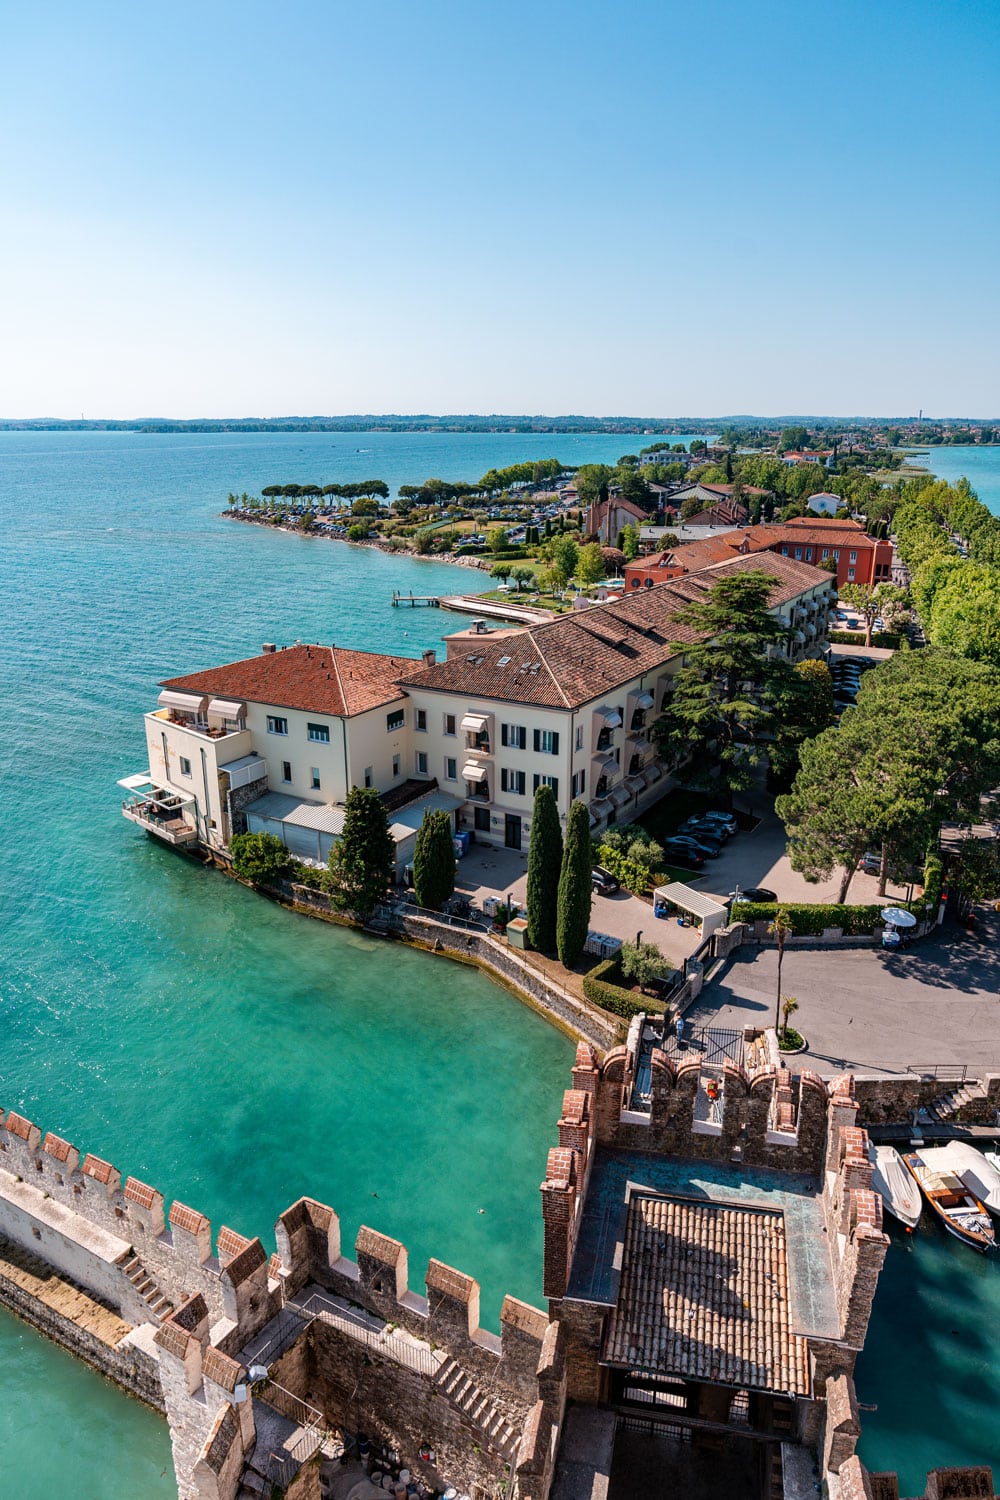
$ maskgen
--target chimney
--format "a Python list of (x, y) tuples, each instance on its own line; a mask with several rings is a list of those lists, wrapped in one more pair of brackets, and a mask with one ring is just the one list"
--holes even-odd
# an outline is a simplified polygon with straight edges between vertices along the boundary
[(262, 646), (262, 654), (274, 654), (277, 649), (276, 645), (273, 643), (264, 643)]
[(436, 650), (432, 648), (422, 652), (422, 662), (425, 667), (433, 666), (436, 662)]

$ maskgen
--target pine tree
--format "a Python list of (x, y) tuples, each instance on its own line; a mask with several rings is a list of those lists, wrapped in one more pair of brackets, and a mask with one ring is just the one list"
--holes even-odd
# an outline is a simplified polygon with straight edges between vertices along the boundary
[(352, 787), (346, 798), (343, 831), (330, 853), (328, 884), (334, 903), (339, 909), (351, 911), (367, 920), (378, 902), (384, 899), (395, 871), (395, 845), (389, 830), (386, 811), (375, 789)]
[(588, 933), (592, 898), (591, 850), (589, 812), (585, 802), (577, 800), (570, 807), (558, 887), (557, 918), (557, 948), (560, 961), (567, 968), (574, 967), (583, 950)]
[(445, 810), (429, 811), (425, 814), (416, 838), (413, 866), (415, 895), (419, 907), (438, 908), (455, 892), (455, 856), (450, 815)]
[(550, 953), (556, 949), (556, 925), (559, 882), (563, 850), (562, 834), (555, 797), (551, 786), (541, 785), (535, 792), (532, 817), (527, 874), (527, 893), (526, 900), (529, 943), (538, 951)]

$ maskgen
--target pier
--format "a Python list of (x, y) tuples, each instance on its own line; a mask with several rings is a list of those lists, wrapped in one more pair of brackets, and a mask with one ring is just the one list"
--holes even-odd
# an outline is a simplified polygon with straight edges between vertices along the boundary
[(393, 589), (391, 603), (393, 607), (408, 606), (412, 608), (420, 607), (441, 608), (441, 600), (436, 596), (421, 596), (415, 595), (411, 592), (405, 593)]

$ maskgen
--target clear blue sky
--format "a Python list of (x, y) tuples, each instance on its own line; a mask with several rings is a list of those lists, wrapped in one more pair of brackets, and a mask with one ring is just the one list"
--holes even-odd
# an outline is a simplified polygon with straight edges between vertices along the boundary
[(6, 0), (0, 49), (0, 416), (271, 415), (379, 411), (487, 411), (608, 414), (837, 413), (1000, 415), (1000, 4), (995, 0), (727, 0), (509, 1), (397, 0), (112, 4), (17, 6)]

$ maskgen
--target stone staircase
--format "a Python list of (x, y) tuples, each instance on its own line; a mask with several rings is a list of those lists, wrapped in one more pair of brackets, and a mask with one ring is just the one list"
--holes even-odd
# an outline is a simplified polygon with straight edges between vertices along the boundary
[(986, 1089), (976, 1080), (956, 1084), (919, 1110), (917, 1116), (919, 1123), (944, 1123), (956, 1119), (962, 1109), (973, 1103), (982, 1102), (987, 1098)]
[(468, 1419), (481, 1435), (486, 1446), (509, 1462), (515, 1458), (520, 1436), (508, 1422), (504, 1413), (496, 1408), (489, 1397), (454, 1360), (446, 1359), (434, 1376), (434, 1383)]
[(132, 1250), (124, 1255), (118, 1262), (121, 1269), (149, 1310), (152, 1321), (158, 1324), (170, 1316), (174, 1309), (174, 1305), (162, 1292), (138, 1256)]

